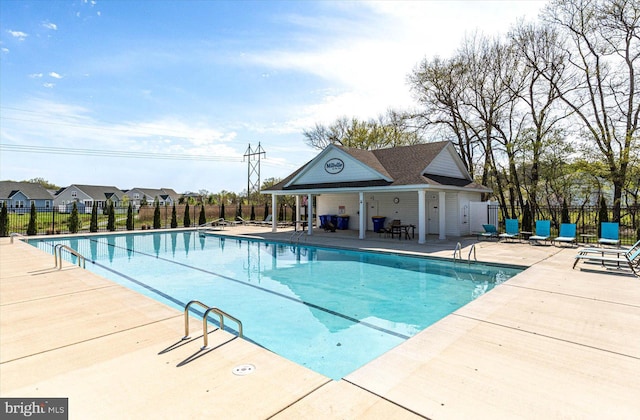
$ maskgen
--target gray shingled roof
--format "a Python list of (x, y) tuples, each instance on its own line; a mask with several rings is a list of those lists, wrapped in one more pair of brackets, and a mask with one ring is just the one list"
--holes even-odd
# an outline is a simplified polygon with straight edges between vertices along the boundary
[(111, 199), (114, 194), (120, 201), (124, 195), (123, 191), (114, 186), (105, 186), (83, 185), (74, 184), (68, 188), (74, 187), (78, 189), (94, 199), (99, 201)]
[(0, 181), (0, 199), (8, 199), (20, 190), (28, 199), (35, 200), (51, 200), (53, 197), (41, 184), (25, 182), (5, 181)]
[(389, 182), (383, 179), (368, 181), (297, 185), (284, 187), (313, 161), (308, 162), (296, 171), (277, 184), (265, 189), (265, 191), (279, 191), (327, 188), (347, 188), (413, 185), (453, 186), (468, 189), (476, 189), (483, 190), (487, 188), (470, 180), (423, 173), (423, 170), (451, 143), (447, 141), (436, 142), (374, 150), (366, 150), (336, 146), (344, 152), (393, 181)]

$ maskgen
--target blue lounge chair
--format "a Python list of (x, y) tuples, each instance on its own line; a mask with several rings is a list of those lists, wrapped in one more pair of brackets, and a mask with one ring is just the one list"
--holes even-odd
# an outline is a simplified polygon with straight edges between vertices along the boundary
[(492, 224), (482, 224), (483, 228), (485, 232), (479, 233), (478, 236), (478, 240), (480, 240), (480, 238), (498, 238), (498, 232), (496, 226)]
[[(634, 274), (640, 276), (640, 247), (636, 247), (635, 249), (625, 252), (620, 252), (618, 256), (612, 256), (610, 252), (606, 256), (603, 248), (601, 249), (602, 255), (596, 255), (592, 253), (579, 253), (576, 257), (573, 267), (574, 268), (579, 261), (599, 262), (603, 267), (607, 264), (615, 264), (616, 268), (620, 268), (621, 264), (629, 267)], [(605, 251), (622, 251), (620, 250), (610, 250)]]
[(577, 244), (576, 237), (576, 224), (572, 223), (561, 223), (559, 231), (559, 236), (552, 240), (552, 244), (561, 243)]
[(537, 243), (540, 241), (546, 242), (550, 236), (550, 220), (537, 220), (536, 222), (535, 235), (529, 237), (530, 244)]
[(512, 239), (518, 238), (520, 234), (519, 227), (519, 223), (517, 219), (505, 219), (505, 230), (506, 232), (499, 235), (499, 238), (507, 240)]
[(618, 246), (620, 245), (619, 230), (619, 222), (601, 222), (601, 236), (598, 240), (598, 243), (602, 245), (613, 245)]

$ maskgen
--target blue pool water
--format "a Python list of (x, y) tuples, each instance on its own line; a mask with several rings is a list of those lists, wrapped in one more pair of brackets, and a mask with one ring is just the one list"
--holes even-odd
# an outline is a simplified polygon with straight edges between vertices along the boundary
[[(87, 269), (182, 311), (186, 303), (194, 299), (219, 308), (241, 320), (246, 338), (280, 355), (334, 379), (339, 379), (385, 352), (521, 271), (520, 268), (493, 265), (457, 263), (444, 260), (275, 243), (180, 231), (163, 233), (111, 235), (30, 241), (34, 246), (52, 253), (54, 245), (59, 243), (71, 246), (87, 258)], [(229, 322), (225, 327), (235, 328), (235, 323)]]

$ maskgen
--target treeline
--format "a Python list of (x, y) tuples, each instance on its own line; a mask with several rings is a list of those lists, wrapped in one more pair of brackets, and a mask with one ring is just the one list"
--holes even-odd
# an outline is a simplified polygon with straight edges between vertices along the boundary
[(640, 164), (638, 121), (640, 112), (640, 2), (627, 0), (552, 0), (545, 8), (536, 23), (516, 22), (509, 33), (496, 38), (476, 34), (467, 38), (452, 56), (425, 58), (409, 74), (409, 84), (418, 105), (411, 111), (391, 111), (376, 120), (363, 122), (356, 119), (341, 118), (328, 127), (319, 124), (303, 133), (308, 144), (320, 148), (332, 143), (371, 149), (447, 139), (455, 144), (470, 174), (481, 183), (492, 188), (504, 214), (513, 216), (516, 209), (528, 207), (534, 215), (538, 207), (557, 205), (567, 202), (573, 205), (597, 204), (603, 196), (612, 208), (614, 220), (620, 220), (621, 207), (637, 207), (640, 199)]

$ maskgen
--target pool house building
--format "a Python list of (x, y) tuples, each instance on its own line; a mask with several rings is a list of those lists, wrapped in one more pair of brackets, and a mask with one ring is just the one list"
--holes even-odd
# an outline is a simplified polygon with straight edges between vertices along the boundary
[[(429, 143), (374, 150), (355, 149), (331, 144), (323, 150), (313, 159), (275, 185), (261, 192), (272, 195), (272, 208), (276, 207), (278, 195), (294, 195), (297, 209), (302, 216), (314, 214), (312, 205), (314, 198), (316, 223), (319, 227), (329, 218), (340, 221), (341, 228), (357, 230), (360, 239), (364, 239), (368, 232), (377, 232), (382, 225), (387, 225), (393, 220), (398, 220), (404, 225), (413, 227), (419, 243), (425, 243), (427, 235), (436, 235), (440, 240), (450, 236), (463, 236), (482, 230), (482, 224), (487, 222), (487, 202), (482, 201), (483, 194), (492, 193), (490, 189), (473, 181), (451, 141)], [(272, 230), (277, 231), (277, 219), (272, 222)], [(313, 234), (310, 224), (305, 226), (309, 235)]]

